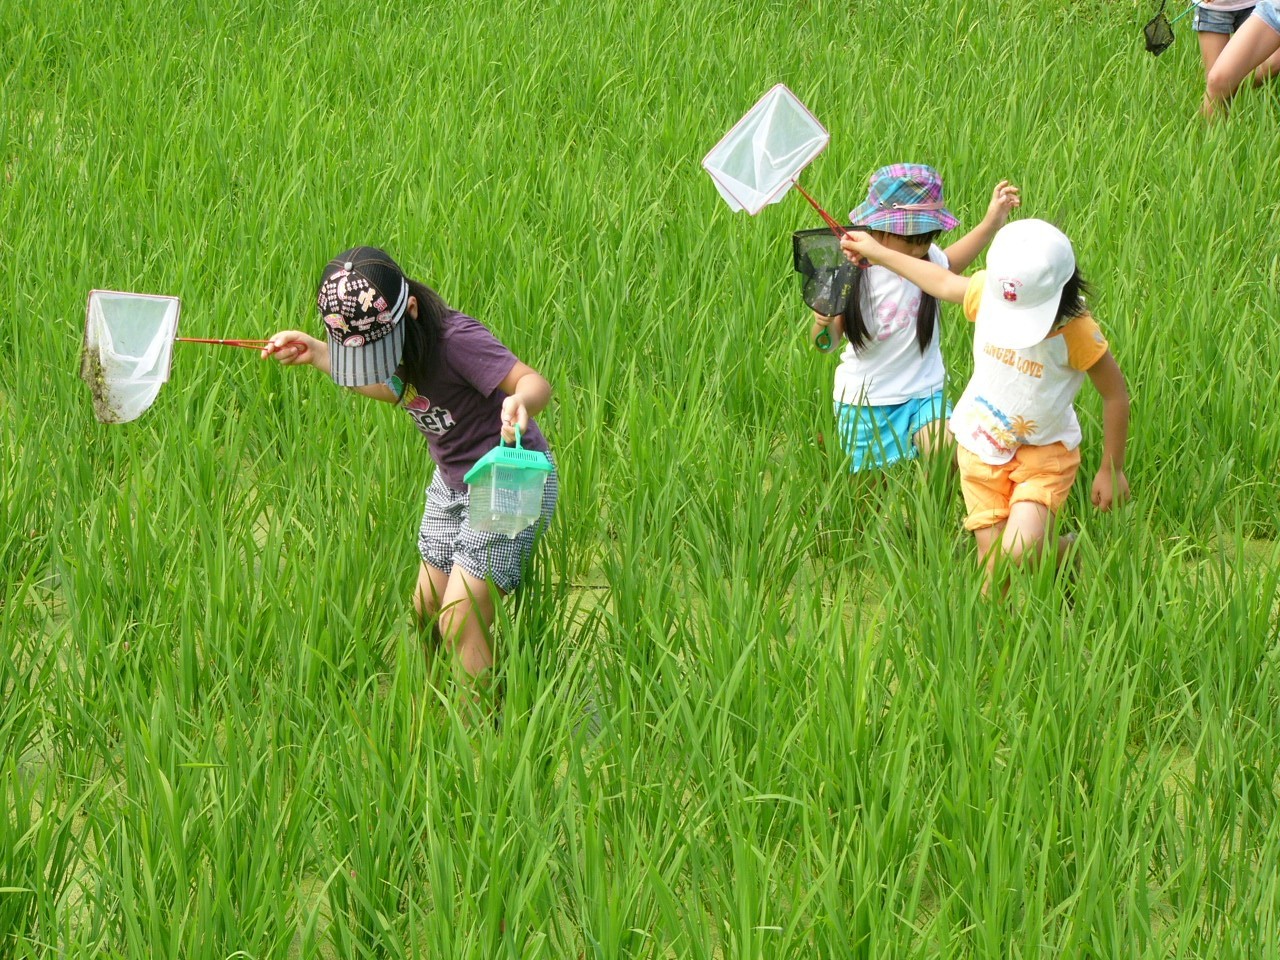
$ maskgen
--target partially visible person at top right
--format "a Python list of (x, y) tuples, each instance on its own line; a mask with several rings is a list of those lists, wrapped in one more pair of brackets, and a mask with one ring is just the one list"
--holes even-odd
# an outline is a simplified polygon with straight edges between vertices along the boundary
[(1272, 0), (1205, 0), (1197, 5), (1194, 26), (1198, 34), (1206, 73), (1206, 88), (1202, 106), (1202, 114), (1210, 120), (1225, 113), (1228, 104), (1246, 78), (1252, 73), (1254, 85), (1259, 85), (1280, 73), (1280, 1)]

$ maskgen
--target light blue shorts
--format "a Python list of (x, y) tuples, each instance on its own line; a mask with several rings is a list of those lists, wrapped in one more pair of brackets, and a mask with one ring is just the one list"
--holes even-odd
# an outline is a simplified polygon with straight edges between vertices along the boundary
[(917, 458), (919, 452), (914, 442), (914, 435), (925, 426), (951, 416), (952, 408), (940, 390), (927, 397), (912, 399), (899, 404), (869, 406), (835, 403), (835, 413), (842, 446), (851, 459), (851, 472), (887, 467), (901, 460)]
[(1261, 0), (1254, 9), (1253, 15), (1259, 17), (1273, 30), (1280, 34), (1280, 5), (1274, 0)]
[(1197, 6), (1193, 19), (1193, 28), (1196, 32), (1213, 33), (1231, 35), (1243, 25), (1255, 8), (1248, 8), (1232, 11), (1222, 11), (1202, 6)]

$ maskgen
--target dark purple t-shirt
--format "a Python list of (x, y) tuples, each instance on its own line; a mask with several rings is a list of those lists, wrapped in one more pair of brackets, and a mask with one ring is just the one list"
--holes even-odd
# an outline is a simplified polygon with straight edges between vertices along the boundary
[[(430, 452), (446, 484), (462, 492), (467, 488), (462, 478), (481, 457), (500, 442), (501, 406), (508, 394), (497, 388), (516, 363), (518, 359), (477, 320), (453, 310), (443, 317), (439, 359), (430, 388), (422, 394), (406, 383), (401, 404), (428, 440)], [(527, 449), (549, 453), (548, 443), (532, 418), (526, 433), (521, 436), (521, 445)]]

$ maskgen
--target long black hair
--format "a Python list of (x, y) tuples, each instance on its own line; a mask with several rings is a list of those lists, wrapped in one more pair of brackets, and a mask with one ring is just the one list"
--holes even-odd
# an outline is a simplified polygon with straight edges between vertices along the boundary
[(1091, 287), (1076, 267), (1064, 286), (1062, 292), (1054, 325), (1054, 329), (1060, 328), (1073, 319), (1084, 314), (1088, 311), (1086, 298), (1091, 292)]
[[(863, 352), (872, 341), (872, 334), (868, 328), (862, 312), (862, 292), (866, 270), (857, 268), (853, 272), (848, 308), (845, 317), (845, 334), (856, 354)], [(922, 290), (916, 318), (916, 338), (921, 355), (925, 353), (933, 339), (938, 316), (938, 306), (935, 298)], [(904, 237), (908, 242), (932, 244), (940, 232), (936, 230), (928, 233)]]
[(406, 311), (402, 322), (406, 325), (404, 346), (400, 366), (401, 378), (407, 383), (412, 384), (419, 393), (425, 393), (429, 388), (439, 357), (444, 317), (450, 312), (450, 308), (436, 292), (419, 281), (406, 277), (409, 293), (416, 301), (417, 317)]

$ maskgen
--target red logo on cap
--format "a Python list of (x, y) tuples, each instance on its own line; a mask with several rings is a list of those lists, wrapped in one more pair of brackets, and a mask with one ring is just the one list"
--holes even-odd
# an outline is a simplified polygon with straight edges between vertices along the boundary
[(1010, 302), (1016, 302), (1018, 297), (1015, 283), (1008, 281), (1002, 281), (1001, 285), (1003, 293), (1004, 300)]

